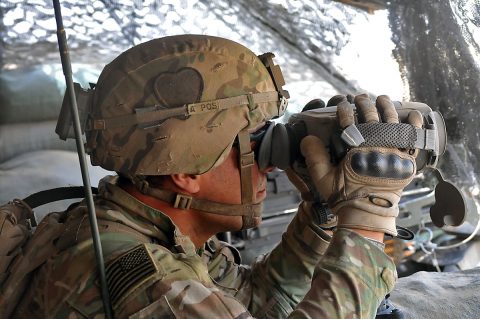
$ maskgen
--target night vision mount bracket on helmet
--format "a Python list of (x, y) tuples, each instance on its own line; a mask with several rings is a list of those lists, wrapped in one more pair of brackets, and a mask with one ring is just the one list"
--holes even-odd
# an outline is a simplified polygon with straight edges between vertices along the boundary
[[(416, 159), (417, 173), (429, 168), (435, 170), (438, 183), (435, 190), (438, 204), (434, 205), (430, 211), (431, 218), (436, 226), (441, 227), (445, 225), (458, 226), (463, 223), (466, 213), (466, 204), (460, 190), (454, 185), (444, 180), (437, 168), (438, 158), (446, 151), (447, 137), (444, 119), (440, 113), (432, 110), (428, 105), (416, 102), (394, 102), (398, 113), (400, 123), (371, 123), (353, 124), (342, 130), (336, 119), (336, 106), (322, 107), (311, 109), (291, 115), (287, 124), (270, 124), (259, 147), (258, 161), (260, 169), (270, 166), (274, 166), (284, 169), (292, 168), (300, 173), (298, 168), (304, 167), (304, 159), (300, 152), (300, 142), (306, 135), (313, 135), (319, 137), (329, 149), (332, 163), (338, 163), (351, 148), (362, 146), (381, 147), (388, 147), (404, 149), (418, 149), (419, 153)], [(409, 124), (403, 123), (411, 110), (417, 110), (423, 115), (423, 128), (417, 128)], [(448, 205), (444, 204), (448, 197)]]

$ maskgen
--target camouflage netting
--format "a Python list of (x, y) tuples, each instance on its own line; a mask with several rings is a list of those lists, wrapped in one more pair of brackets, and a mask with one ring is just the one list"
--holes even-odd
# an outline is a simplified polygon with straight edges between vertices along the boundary
[[(222, 36), (238, 41), (259, 53), (270, 51), (275, 53), (286, 72), (287, 82), (301, 81), (310, 84), (304, 91), (319, 92), (311, 96), (327, 97), (336, 92), (350, 92), (359, 89), (339, 73), (330, 61), (349, 40), (349, 34), (346, 28), (356, 15), (366, 16), (365, 12), (330, 1), (317, 2), (311, 1), (283, 1), (283, 5), (275, 1), (190, 0), (174, 1), (79, 1), (67, 0), (61, 2), (65, 28), (68, 37), (72, 61), (79, 63), (93, 64), (100, 68), (128, 47), (153, 38), (168, 35), (188, 33), (208, 34)], [(0, 63), (4, 69), (59, 61), (56, 39), (56, 28), (51, 1), (31, 1), (27, 4), (23, 1), (7, 0), (0, 3), (3, 26), (2, 30)]]
[(400, 65), (403, 79), (408, 84), (412, 100), (422, 101), (441, 111), (445, 118), (448, 131), (449, 145), (442, 167), (448, 177), (462, 183), (474, 193), (478, 193), (477, 183), (480, 172), (480, 135), (479, 131), (480, 113), (480, 1), (476, 0), (427, 1), (405, 0), (391, 1), (389, 8), (390, 23), (396, 48), (393, 53)]
[[(63, 0), (61, 4), (73, 62), (100, 68), (120, 52), (131, 46), (154, 37), (185, 33), (199, 33), (223, 36), (242, 43), (259, 53), (267, 51), (275, 52), (286, 76), (287, 83), (291, 83), (292, 105), (299, 107), (313, 97), (326, 98), (338, 92), (356, 92), (360, 89), (353, 78), (341, 70), (335, 59), (351, 39), (352, 26), (360, 19), (368, 22), (369, 16), (366, 12), (333, 1), (287, 0), (258, 1), (254, 0), (172, 0), (88, 1)], [(390, 23), (396, 48), (393, 53), (399, 63), (406, 90), (414, 100), (420, 100), (443, 112), (446, 118), (451, 142), (445, 168), (449, 177), (473, 187), (480, 172), (480, 138), (477, 124), (480, 114), (477, 110), (480, 101), (479, 52), (479, 0), (452, 0), (448, 1), (428, 0), (384, 1), (390, 13)], [(56, 28), (51, 1), (40, 0), (3, 0), (0, 4), (0, 66), (5, 70), (39, 64), (59, 62), (55, 32)]]

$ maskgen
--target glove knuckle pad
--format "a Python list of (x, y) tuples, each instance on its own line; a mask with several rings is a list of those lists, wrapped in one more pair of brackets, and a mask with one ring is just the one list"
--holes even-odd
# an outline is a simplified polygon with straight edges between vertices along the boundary
[(355, 173), (362, 176), (388, 178), (398, 180), (402, 180), (410, 178), (414, 173), (415, 168), (412, 160), (403, 158), (396, 154), (389, 153), (367, 152), (358, 152), (353, 154), (351, 160), (351, 167)]

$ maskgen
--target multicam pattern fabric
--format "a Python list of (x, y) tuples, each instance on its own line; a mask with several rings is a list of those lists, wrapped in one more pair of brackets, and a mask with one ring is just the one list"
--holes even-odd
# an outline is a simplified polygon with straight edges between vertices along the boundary
[[(116, 185), (114, 179), (101, 181), (100, 194), (96, 199), (96, 206), (107, 269), (116, 263), (123, 263), (127, 272), (136, 265), (130, 258), (150, 258), (155, 266), (142, 274), (141, 279), (131, 285), (120, 278), (108, 284), (126, 287), (113, 301), (115, 318), (367, 318), (374, 318), (379, 301), (392, 289), (395, 281), (395, 268), (393, 262), (374, 244), (353, 232), (339, 229), (328, 244), (329, 236), (312, 223), (307, 209), (301, 208), (283, 236), (282, 241), (267, 256), (261, 256), (250, 266), (241, 265), (236, 250), (214, 239), (209, 240), (203, 248), (197, 250), (187, 236), (182, 235), (169, 218), (160, 212), (139, 202)], [(99, 292), (94, 255), (85, 204), (80, 203), (70, 208), (66, 222), (66, 231), (56, 244), (63, 251), (40, 268), (15, 314), (15, 318), (103, 318), (102, 301)]]
[[(216, 37), (197, 35), (180, 35), (151, 40), (133, 47), (120, 55), (104, 68), (96, 84), (91, 104), (93, 121), (86, 133), (88, 145), (91, 150), (92, 164), (127, 175), (166, 175), (176, 173), (202, 174), (223, 161), (228, 154), (237, 135), (243, 129), (249, 130), (272, 118), (282, 115), (286, 106), (278, 101), (277, 89), (266, 67), (252, 51), (236, 42)], [(234, 103), (234, 107), (223, 109), (218, 105), (218, 99), (270, 92), (275, 95), (275, 99), (262, 100), (252, 104)], [(174, 110), (197, 102), (204, 102), (184, 113), (161, 120), (151, 120), (155, 111)], [(143, 115), (152, 121), (140, 124), (134, 121)], [(116, 122), (109, 126), (109, 121)]]

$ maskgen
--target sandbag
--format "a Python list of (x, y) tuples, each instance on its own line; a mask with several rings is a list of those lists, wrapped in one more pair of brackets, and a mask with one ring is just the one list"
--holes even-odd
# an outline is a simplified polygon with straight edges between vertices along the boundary
[[(32, 122), (57, 119), (59, 113), (65, 90), (65, 80), (60, 63), (51, 65), (41, 65), (32, 67), (9, 70), (3, 70), (0, 73), (0, 124), (11, 123)], [(87, 88), (90, 82), (95, 83), (99, 75), (99, 71), (93, 68), (89, 68), (84, 66), (73, 65), (74, 72), (73, 77), (75, 82), (79, 82), (83, 87)]]
[(472, 269), (463, 271), (438, 273), (436, 272), (418, 272), (410, 276), (399, 279), (394, 290), (391, 294), (391, 300), (397, 307), (401, 309), (407, 319), (455, 319), (480, 318), (480, 266)]
[(55, 130), (56, 120), (31, 123), (0, 124), (0, 163), (3, 163), (8, 160), (25, 153), (42, 150), (65, 150), (76, 151), (75, 141), (71, 139), (64, 141), (59, 139), (58, 135), (55, 134)]

